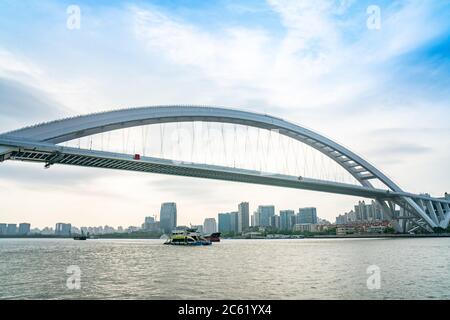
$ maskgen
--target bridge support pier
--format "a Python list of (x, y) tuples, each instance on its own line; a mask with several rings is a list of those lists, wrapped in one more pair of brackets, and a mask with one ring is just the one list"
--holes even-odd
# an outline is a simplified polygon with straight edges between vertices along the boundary
[[(439, 200), (416, 198), (404, 196), (391, 201), (377, 199), (377, 202), (380, 206), (384, 215), (391, 223), (396, 232), (403, 233), (416, 232), (420, 230), (432, 233), (435, 232), (435, 228), (441, 228), (445, 229), (448, 225), (450, 220), (450, 206), (446, 203), (440, 203)], [(401, 209), (398, 211), (394, 210), (396, 205)]]
[(390, 220), (392, 225), (396, 232), (400, 233), (404, 233), (402, 226), (397, 219), (396, 221), (395, 218), (395, 205), (391, 202), (378, 199), (376, 201), (381, 208), (385, 217), (386, 217)]
[(402, 228), (402, 232), (413, 232), (421, 229), (433, 233), (435, 228), (446, 228), (450, 219), (450, 206), (447, 211), (447, 202), (441, 203), (439, 199), (414, 198), (405, 196), (397, 199), (395, 202), (400, 208), (400, 215), (394, 218), (401, 221)]

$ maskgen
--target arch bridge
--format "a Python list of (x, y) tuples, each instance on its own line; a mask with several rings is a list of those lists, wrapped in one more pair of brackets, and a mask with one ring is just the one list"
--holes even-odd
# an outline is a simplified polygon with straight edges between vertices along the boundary
[[(269, 115), (223, 108), (196, 106), (158, 106), (116, 110), (85, 115), (43, 123), (0, 134), (0, 162), (9, 160), (39, 162), (45, 163), (46, 167), (56, 164), (138, 171), (251, 183), (309, 190), (364, 197), (374, 199), (398, 232), (415, 232), (420, 229), (432, 232), (438, 228), (447, 228), (450, 220), (450, 199), (432, 197), (426, 194), (415, 194), (403, 191), (400, 187), (379, 170), (362, 158), (345, 147), (326, 137), (296, 124)], [(332, 160), (341, 167), (357, 181), (357, 185), (283, 174), (270, 173), (253, 170), (172, 160), (146, 156), (138, 157), (128, 154), (85, 149), (63, 146), (58, 144), (71, 140), (114, 130), (154, 124), (189, 122), (193, 121), (225, 123), (242, 125), (276, 131), (280, 134), (300, 142), (313, 148)], [(375, 181), (383, 188), (373, 186)]]

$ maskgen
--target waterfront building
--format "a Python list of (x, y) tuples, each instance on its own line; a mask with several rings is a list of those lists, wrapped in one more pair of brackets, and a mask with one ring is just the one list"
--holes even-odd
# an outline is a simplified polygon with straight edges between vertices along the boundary
[(144, 231), (152, 232), (156, 232), (160, 230), (160, 222), (156, 221), (155, 217), (149, 216), (147, 218), (146, 216), (143, 224), (142, 227)]
[(151, 216), (147, 216), (146, 218), (145, 216), (144, 223), (145, 224), (151, 224), (155, 222), (155, 218)]
[(275, 229), (280, 229), (280, 216), (276, 215), (272, 216), (271, 217), (270, 226)]
[(295, 213), (294, 210), (280, 210), (280, 229), (283, 230), (292, 230), (292, 228), (295, 223), (293, 225), (292, 223), (295, 217)]
[(41, 234), (41, 230), (38, 228), (34, 228), (30, 230), (30, 234)]
[(71, 233), (71, 224), (69, 223), (57, 223), (55, 227), (55, 235), (65, 236), (69, 236)]
[(335, 228), (335, 225), (334, 225), (330, 223), (331, 224), (317, 224), (316, 227), (316, 232), (325, 232), (333, 228)]
[(17, 233), (17, 225), (15, 224), (8, 224), (7, 227), (6, 234), (9, 235), (16, 235)]
[(327, 225), (331, 224), (328, 220), (320, 218), (319, 216), (317, 219), (318, 220), (317, 223), (319, 225)]
[(78, 228), (74, 226), (72, 226), (71, 229), (71, 234), (79, 234), (81, 233), (79, 228)]
[(55, 230), (54, 232), (53, 228), (48, 227), (44, 227), (41, 232), (42, 235), (53, 235), (55, 234)]
[(380, 234), (385, 232), (386, 228), (386, 226), (382, 225), (371, 225), (367, 227), (366, 231), (369, 233), (380, 233)]
[(162, 230), (166, 233), (170, 233), (172, 230), (176, 228), (177, 224), (177, 210), (176, 203), (172, 202), (168, 202), (170, 203), (164, 203), (161, 205), (160, 214), (160, 226)]
[(31, 229), (31, 225), (28, 223), (20, 223), (19, 226), (18, 234), (22, 235), (26, 235), (29, 234)]
[(115, 227), (111, 227), (107, 225), (105, 225), (103, 229), (104, 234), (111, 234), (116, 232), (117, 231), (113, 228)]
[(135, 226), (129, 226), (127, 229), (127, 233), (129, 233), (136, 232), (140, 230), (141, 229)]
[(257, 216), (258, 215), (257, 212), (254, 212), (251, 216), (251, 225), (252, 227), (256, 227), (259, 223), (259, 220)]
[(355, 228), (351, 226), (337, 226), (336, 231), (336, 235), (340, 235), (353, 234), (355, 233)]
[(6, 230), (7, 235), (16, 235), (18, 230), (17, 229), (17, 225), (15, 224), (8, 224), (7, 227), (7, 232)]
[[(228, 232), (237, 233), (241, 233), (239, 230), (239, 219), (243, 216), (242, 214), (243, 212), (245, 216), (245, 208), (241, 208), (242, 210), (241, 216), (239, 212), (240, 211), (236, 211), (227, 213), (219, 213), (218, 216), (218, 231), (222, 233), (230, 233)], [(244, 217), (244, 222), (243, 226), (248, 224), (248, 214), (246, 219)], [(248, 229), (248, 225), (245, 229), (246, 230)], [(242, 225), (242, 220), (241, 222), (241, 227)]]
[(275, 207), (272, 205), (260, 205), (255, 213), (255, 225), (253, 226), (267, 227), (271, 226), (271, 217), (275, 215)]
[(315, 227), (318, 225), (314, 224), (306, 223), (301, 223), (299, 224), (295, 224), (293, 227), (293, 231), (298, 232), (316, 232), (317, 228)]
[(383, 220), (383, 214), (380, 206), (373, 201), (369, 204), (366, 204), (365, 201), (359, 201), (357, 205), (356, 204), (354, 210), (355, 212), (357, 221), (364, 221)]
[(212, 233), (217, 232), (217, 228), (216, 219), (214, 218), (205, 218), (203, 226), (203, 230), (205, 234), (209, 234)]
[(382, 209), (376, 202), (372, 200), (370, 204), (366, 204), (365, 201), (359, 201), (357, 205), (354, 206), (354, 210), (352, 210), (336, 217), (336, 224), (340, 225), (350, 223), (357, 223), (372, 222), (376, 221), (380, 222), (385, 220)]
[(7, 233), (7, 224), (3, 223), (0, 223), (0, 235), (6, 235)]
[(313, 224), (317, 224), (317, 211), (315, 207), (309, 207), (305, 208), (300, 208), (298, 213), (297, 216), (296, 223), (299, 224), (307, 224), (305, 223)]
[(88, 229), (90, 234), (103, 234), (103, 227), (101, 226), (97, 227), (89, 227)]
[(238, 232), (241, 233), (249, 229), (249, 203), (247, 202), (241, 202), (238, 206)]
[(238, 233), (238, 220), (239, 216), (238, 212), (230, 212), (230, 226), (231, 232), (236, 233)]
[(218, 216), (218, 231), (222, 233), (226, 233), (231, 232), (231, 215), (228, 213), (219, 213)]

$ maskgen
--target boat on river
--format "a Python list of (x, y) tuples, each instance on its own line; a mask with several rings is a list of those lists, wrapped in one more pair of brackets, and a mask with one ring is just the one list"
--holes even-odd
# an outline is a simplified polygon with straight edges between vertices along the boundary
[(196, 229), (188, 229), (184, 230), (176, 230), (172, 231), (170, 238), (163, 244), (170, 245), (194, 246), (211, 245), (211, 241), (202, 236)]
[(86, 236), (82, 230), (80, 235), (76, 235), (72, 238), (75, 240), (87, 240), (88, 237), (89, 239), (89, 234), (88, 232)]
[(204, 236), (206, 239), (212, 242), (220, 242), (220, 238), (221, 234), (220, 232), (215, 232)]

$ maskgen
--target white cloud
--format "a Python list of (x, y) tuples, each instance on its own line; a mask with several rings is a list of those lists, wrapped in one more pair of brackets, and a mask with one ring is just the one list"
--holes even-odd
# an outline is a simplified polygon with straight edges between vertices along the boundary
[(264, 50), (270, 47), (270, 40), (264, 31), (241, 28), (228, 28), (219, 36), (200, 29), (187, 23), (179, 22), (155, 10), (132, 7), (131, 10), (134, 16), (134, 31), (138, 40), (143, 42), (148, 50), (167, 59), (169, 63), (174, 63), (178, 65), (192, 67), (198, 69), (216, 81), (225, 84), (233, 82), (240, 83), (253, 80), (257, 77), (262, 79), (270, 61), (270, 51)]
[[(443, 32), (433, 24), (428, 23), (430, 10), (422, 5), (406, 4), (400, 8), (383, 8), (383, 28), (377, 33), (365, 29), (366, 11), (361, 11), (361, 31), (356, 39), (348, 41), (345, 34), (347, 26), (344, 18), (354, 1), (304, 1), (268, 0), (269, 4), (279, 15), (286, 34), (280, 38), (262, 29), (252, 29), (236, 27), (213, 31), (168, 15), (154, 8), (133, 6), (129, 9), (133, 19), (133, 31), (137, 39), (153, 57), (171, 66), (178, 66), (179, 76), (186, 76), (196, 82), (198, 75), (215, 86), (210, 96), (219, 95), (223, 88), (239, 91), (243, 99), (236, 99), (236, 104), (244, 104), (248, 101), (261, 101), (270, 106), (283, 106), (291, 109), (325, 107), (336, 109), (359, 101), (360, 97), (382, 88), (387, 77), (395, 76), (383, 65), (387, 60), (414, 49)], [(345, 19), (353, 20), (352, 14)]]
[(28, 59), (24, 57), (19, 57), (19, 54), (11, 52), (3, 48), (0, 48), (0, 76), (7, 76), (11, 77), (13, 76), (20, 77), (24, 75), (26, 76), (25, 79), (31, 78), (36, 79), (43, 73), (38, 66)]

